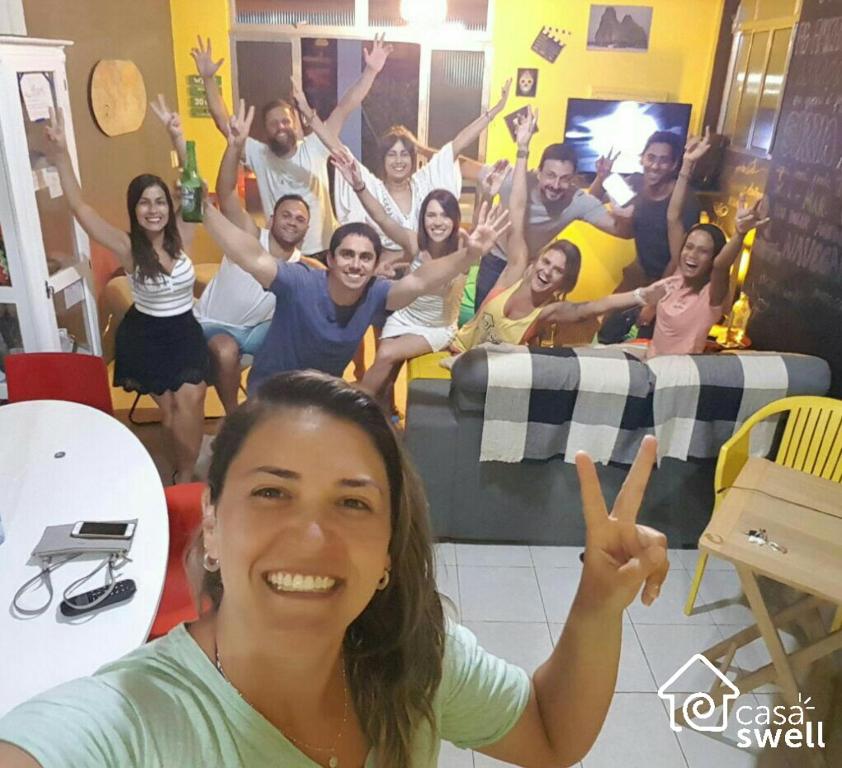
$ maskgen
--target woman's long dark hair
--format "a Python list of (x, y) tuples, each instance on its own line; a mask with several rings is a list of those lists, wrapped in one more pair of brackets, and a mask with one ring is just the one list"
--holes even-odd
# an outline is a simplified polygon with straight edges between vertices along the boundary
[[(368, 435), (383, 460), (389, 483), (391, 514), (391, 579), (386, 589), (376, 592), (363, 612), (348, 627), (342, 648), (354, 707), (366, 737), (375, 750), (378, 765), (394, 768), (410, 767), (412, 740), (424, 718), (436, 733), (432, 702), (441, 680), (445, 637), (442, 603), (436, 589), (427, 504), (422, 485), (384, 413), (372, 398), (338, 378), (314, 371), (298, 371), (275, 376), (264, 383), (254, 397), (226, 418), (216, 437), (208, 477), (210, 503), (216, 504), (221, 496), (229, 467), (256, 426), (288, 409), (313, 408), (357, 426)], [(187, 556), (188, 567), (197, 585), (197, 603), (208, 598), (215, 611), (223, 600), (224, 589), (220, 573), (205, 572), (200, 566), (205, 548), (200, 530)]]
[(423, 200), (419, 211), (418, 230), (418, 242), (420, 250), (429, 251), (431, 241), (425, 226), (425, 216), (429, 203), (434, 200), (440, 204), (445, 214), (453, 223), (453, 228), (447, 240), (444, 244), (443, 255), (455, 252), (458, 248), (461, 219), (461, 211), (458, 200), (451, 192), (443, 189), (434, 189)]
[(127, 190), (127, 203), (130, 225), (130, 236), (132, 256), (137, 275), (141, 280), (148, 281), (155, 280), (164, 273), (147, 233), (138, 222), (135, 209), (144, 191), (153, 185), (162, 189), (166, 198), (169, 213), (168, 220), (164, 228), (163, 245), (165, 251), (174, 259), (178, 258), (183, 246), (178, 227), (175, 209), (167, 184), (157, 175), (149, 174), (142, 174), (131, 180)]

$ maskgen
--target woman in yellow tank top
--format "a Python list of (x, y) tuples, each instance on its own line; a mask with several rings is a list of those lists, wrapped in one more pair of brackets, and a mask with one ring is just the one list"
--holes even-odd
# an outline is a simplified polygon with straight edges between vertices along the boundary
[[(451, 347), (453, 354), (460, 354), (480, 344), (525, 344), (537, 334), (542, 325), (550, 323), (574, 323), (612, 310), (629, 308), (638, 305), (655, 304), (663, 295), (663, 288), (655, 286), (607, 296), (598, 300), (578, 303), (566, 301), (563, 297), (576, 286), (581, 264), (581, 254), (577, 246), (564, 239), (555, 240), (543, 248), (534, 262), (530, 261), (524, 234), (524, 228), (527, 199), (527, 163), (529, 143), (535, 131), (537, 117), (530, 111), (517, 128), (517, 161), (515, 166), (510, 201), (511, 230), (509, 235), (507, 266), (475, 316), (458, 333)], [(442, 362), (447, 368), (454, 362), (452, 358)]]

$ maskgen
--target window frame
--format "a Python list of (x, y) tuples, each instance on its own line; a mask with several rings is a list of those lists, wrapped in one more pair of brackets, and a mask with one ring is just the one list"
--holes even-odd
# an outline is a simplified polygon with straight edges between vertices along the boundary
[[(355, 0), (354, 26), (242, 24), (237, 21), (237, 0), (229, 2), (229, 38), (231, 57), (233, 95), (236, 103), (239, 99), (239, 76), (236, 57), (236, 44), (240, 41), (288, 42), (292, 45), (292, 75), (300, 82), (302, 71), (301, 38), (323, 37), (347, 40), (370, 41), (376, 33), (385, 33), (387, 41), (411, 43), (420, 46), (419, 74), (418, 139), (423, 144), (428, 143), (432, 61), (433, 51), (478, 51), (484, 53), (484, 70), (481, 91), (481, 107), (484, 111), (489, 105), (494, 53), (492, 43), (492, 30), (497, 0), (488, 0), (487, 28), (482, 31), (467, 31), (438, 32), (432, 37), (427, 30), (421, 30), (406, 26), (369, 26), (368, 21), (368, 0)], [(481, 161), (486, 157), (488, 130), (480, 135), (478, 150)]]
[[(768, 37), (764, 54), (763, 72), (758, 91), (757, 103), (754, 108), (745, 144), (735, 144), (734, 136), (729, 134), (731, 141), (730, 147), (736, 151), (763, 159), (769, 159), (775, 142), (789, 67), (793, 51), (802, 4), (802, 0), (796, 0), (793, 14), (789, 16), (779, 16), (766, 19), (753, 19), (739, 22), (739, 9), (732, 24), (732, 41), (728, 69), (723, 92), (717, 126), (717, 133), (723, 133), (729, 117), (728, 110), (733, 88), (737, 86), (734, 79), (738, 56), (743, 39), (749, 47), (745, 66), (748, 67), (755, 35), (766, 32)], [(752, 147), (759, 109), (768, 74), (769, 61), (774, 42), (776, 31), (790, 29), (781, 90), (781, 97), (775, 111), (770, 143), (768, 151)], [(738, 115), (746, 94), (747, 78), (742, 83), (740, 95), (734, 104), (734, 114)], [(756, 11), (760, 8), (764, 0), (758, 0)]]

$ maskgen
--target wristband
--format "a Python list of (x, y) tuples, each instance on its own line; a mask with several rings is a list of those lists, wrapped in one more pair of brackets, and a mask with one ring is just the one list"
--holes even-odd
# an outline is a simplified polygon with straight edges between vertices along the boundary
[(352, 187), (353, 191), (358, 194), (365, 190), (366, 189), (366, 185), (367, 184), (363, 183), (358, 187)]
[(641, 288), (639, 287), (632, 292), (633, 296), (640, 306), (647, 306), (648, 304), (645, 298), (643, 297)]
[(528, 158), (529, 153), (529, 149), (518, 149), (516, 155), (517, 158), (522, 158), (524, 159)]

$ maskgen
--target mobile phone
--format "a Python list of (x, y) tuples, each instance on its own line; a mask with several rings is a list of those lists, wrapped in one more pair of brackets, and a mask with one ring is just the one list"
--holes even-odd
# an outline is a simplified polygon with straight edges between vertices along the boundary
[(621, 207), (626, 206), (634, 198), (636, 193), (626, 182), (621, 175), (612, 172), (603, 182), (603, 187), (610, 197), (612, 201), (617, 203)]
[(129, 539), (134, 535), (135, 523), (131, 522), (107, 522), (79, 521), (74, 526), (70, 536), (81, 538), (96, 538)]

